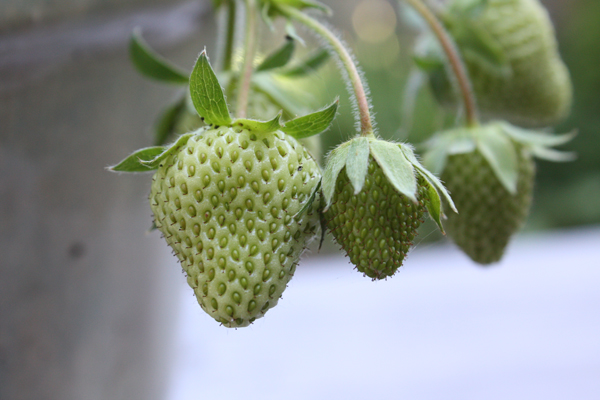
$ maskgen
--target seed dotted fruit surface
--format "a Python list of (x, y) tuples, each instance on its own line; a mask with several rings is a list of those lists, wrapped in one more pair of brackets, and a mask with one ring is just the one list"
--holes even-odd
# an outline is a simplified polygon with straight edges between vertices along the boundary
[[(319, 224), (318, 212), (312, 206), (304, 213), (294, 218), (309, 200), (321, 177), (318, 165), (296, 140), (281, 132), (259, 134), (226, 127), (202, 130), (177, 151), (162, 162), (153, 179), (150, 201), (156, 224), (181, 262), (200, 305), (207, 313), (227, 327), (247, 326), (275, 306), (295, 271), (299, 258), (307, 243), (316, 234)], [(320, 203), (318, 196), (315, 205)]]
[(535, 163), (529, 152), (522, 148), (517, 148), (519, 168), (516, 194), (512, 195), (499, 181), (489, 164), (478, 151), (450, 156), (441, 178), (451, 194), (459, 213), (449, 213), (445, 226), (448, 234), (457, 245), (475, 261), (481, 264), (489, 264), (500, 260), (511, 237), (523, 224), (527, 216), (531, 202), (535, 172)]
[[(382, 279), (393, 275), (401, 265), (411, 246), (426, 209), (422, 200), (417, 204), (395, 190), (385, 176), (380, 166), (370, 156), (368, 170), (362, 191), (355, 195), (353, 186), (347, 176), (345, 168), (341, 170), (337, 180), (332, 204), (325, 214), (327, 225), (337, 241), (343, 248), (359, 271), (374, 279)], [(423, 188), (420, 184), (418, 199), (424, 198)]]

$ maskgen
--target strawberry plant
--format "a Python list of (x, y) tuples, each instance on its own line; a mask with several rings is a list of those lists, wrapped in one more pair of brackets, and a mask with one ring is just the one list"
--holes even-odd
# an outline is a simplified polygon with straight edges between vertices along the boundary
[[(221, 52), (215, 70), (203, 49), (189, 74), (161, 57), (145, 43), (139, 31), (133, 31), (129, 49), (133, 63), (145, 77), (181, 87), (176, 100), (157, 118), (154, 146), (138, 150), (109, 170), (117, 172), (154, 172), (149, 199), (155, 226), (179, 260), (201, 308), (224, 327), (246, 327), (277, 304), (293, 275), (307, 244), (319, 235), (331, 234), (357, 270), (373, 280), (392, 277), (402, 265), (427, 214), (476, 262), (483, 264), (499, 261), (510, 238), (524, 222), (530, 205), (535, 169), (534, 156), (561, 162), (571, 157), (550, 148), (567, 142), (573, 135), (552, 135), (520, 128), (505, 121), (480, 122), (479, 115), (493, 109), (489, 104), (523, 98), (522, 84), (500, 84), (502, 95), (479, 88), (480, 77), (462, 49), (477, 48), (489, 57), (491, 47), (482, 46), (484, 39), (496, 35), (501, 29), (486, 31), (489, 25), (476, 19), (493, 13), (488, 7), (500, 7), (500, 0), (455, 1), (439, 19), (421, 0), (406, 0), (426, 21), (436, 41), (436, 57), (415, 56), (415, 61), (431, 75), (432, 84), (441, 64), (446, 86), (460, 94), (464, 123), (435, 135), (422, 147), (426, 150), (421, 163), (412, 145), (381, 140), (376, 128), (367, 83), (349, 49), (331, 29), (312, 14), (329, 15), (329, 7), (313, 0), (244, 0), (244, 41), (239, 62), (234, 62), (235, 42), (240, 1), (218, 0), (213, 5), (225, 12)], [(316, 71), (330, 56), (336, 59), (355, 106), (356, 132), (346, 132), (351, 138), (330, 151), (321, 170), (315, 136), (329, 129), (337, 113), (338, 100), (316, 112), (307, 112), (302, 95), (287, 84)], [(282, 46), (264, 53), (257, 35), (260, 20), (274, 33), (277, 19), (285, 20), (286, 38)], [(511, 121), (549, 121), (555, 118), (537, 113), (544, 106), (526, 101), (530, 108), (504, 109), (489, 113)], [(326, 44), (326, 49), (316, 49), (299, 62), (294, 57), (297, 43), (306, 44), (295, 28), (300, 24)], [(550, 29), (545, 29), (542, 39), (552, 57), (531, 56), (538, 68), (560, 69)], [(502, 48), (496, 55), (513, 71), (512, 79), (528, 79), (518, 74), (515, 58), (506, 58), (522, 44), (496, 38)], [(541, 92), (564, 97), (561, 101), (567, 105), (569, 94), (547, 79), (538, 83)]]

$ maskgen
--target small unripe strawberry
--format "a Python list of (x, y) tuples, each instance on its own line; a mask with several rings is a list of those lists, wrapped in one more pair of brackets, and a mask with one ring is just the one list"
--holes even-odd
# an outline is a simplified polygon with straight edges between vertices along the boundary
[[(452, 1), (443, 17), (447, 28), (454, 38), (464, 59), (482, 117), (489, 119), (503, 119), (522, 126), (546, 126), (554, 124), (565, 118), (570, 111), (572, 99), (572, 87), (569, 73), (558, 52), (553, 26), (546, 10), (537, 0), (488, 0), (477, 12), (469, 11), (463, 6), (466, 2)], [(441, 61), (438, 67), (430, 70), (430, 79), (435, 96), (444, 104), (457, 104), (457, 97), (453, 92)], [(430, 50), (439, 55), (440, 50)]]
[(474, 261), (481, 264), (490, 264), (500, 260), (511, 237), (521, 228), (527, 217), (532, 200), (535, 166), (531, 153), (520, 147), (517, 151), (518, 159), (518, 174), (516, 192), (511, 194), (501, 183), (485, 158), (478, 150), (469, 153), (453, 155), (448, 158), (447, 164), (441, 178), (452, 195), (460, 214), (451, 214), (444, 223), (449, 237)]
[(386, 142), (372, 138), (361, 137), (346, 143), (336, 149), (329, 157), (323, 180), (323, 192), (327, 204), (324, 216), (328, 227), (336, 240), (342, 247), (358, 270), (372, 279), (381, 279), (394, 275), (403, 262), (411, 246), (427, 209), (440, 226), (441, 206), (438, 190), (442, 192), (451, 205), (452, 201), (439, 181), (421, 166), (415, 157), (411, 148), (406, 145)]
[(512, 236), (521, 228), (527, 217), (531, 203), (535, 173), (534, 156), (554, 161), (566, 161), (571, 157), (548, 147), (566, 143), (573, 135), (556, 136), (520, 129), (505, 123), (496, 122), (469, 128), (458, 128), (440, 133), (427, 144), (428, 150), (424, 157), (424, 163), (441, 176), (453, 199), (460, 213), (449, 215), (445, 224), (449, 237), (474, 261), (483, 265), (494, 263), (501, 259)]
[(186, 144), (162, 161), (153, 179), (150, 202), (155, 218), (155, 225), (161, 231), (181, 262), (200, 305), (207, 313), (227, 327), (239, 327), (246, 326), (275, 306), (294, 272), (300, 256), (307, 243), (316, 233), (319, 222), (318, 213), (312, 207), (300, 216), (295, 217), (310, 199), (321, 177), (318, 165), (297, 141), (281, 132), (256, 134), (245, 130), (238, 132), (228, 126), (217, 129), (202, 129), (190, 137)]

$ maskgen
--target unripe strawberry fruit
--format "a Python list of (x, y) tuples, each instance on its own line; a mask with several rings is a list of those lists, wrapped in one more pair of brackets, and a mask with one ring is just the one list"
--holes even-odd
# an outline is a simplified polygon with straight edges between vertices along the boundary
[(154, 176), (150, 196), (150, 204), (155, 216), (155, 225), (161, 231), (179, 259), (202, 308), (216, 320), (228, 327), (244, 327), (261, 317), (276, 304), (294, 272), (300, 256), (307, 243), (317, 232), (319, 221), (318, 212), (310, 206), (308, 211), (298, 214), (309, 201), (322, 177), (318, 165), (296, 140), (283, 132), (257, 133), (230, 127), (221, 127), (217, 129), (202, 129), (190, 137), (186, 143), (163, 160)]
[[(451, 3), (447, 14), (443, 17), (450, 32), (454, 37), (465, 61), (481, 114), (488, 119), (503, 119), (522, 126), (545, 126), (554, 124), (569, 115), (572, 99), (572, 87), (569, 73), (558, 52), (553, 26), (546, 10), (537, 0), (489, 0), (479, 13), (465, 18), (461, 4), (456, 1)], [(441, 62), (439, 67), (429, 73), (436, 98), (446, 104), (456, 104), (457, 99), (452, 90)], [(486, 53), (481, 52), (485, 46)]]
[(417, 203), (397, 192), (385, 176), (380, 166), (370, 157), (367, 173), (362, 190), (356, 194), (344, 168), (339, 174), (331, 207), (325, 213), (327, 225), (337, 241), (343, 248), (359, 271), (374, 279), (381, 279), (393, 275), (402, 264), (417, 234), (417, 228), (421, 225), (426, 208), (424, 200), (426, 189), (419, 184)]
[(452, 209), (456, 209), (447, 191), (438, 179), (420, 164), (409, 145), (389, 142), (378, 139), (372, 134), (355, 138), (341, 145), (330, 153), (324, 173), (322, 186), (325, 208), (324, 218), (337, 243), (341, 245), (358, 271), (373, 279), (381, 279), (394, 275), (405, 259), (426, 210), (443, 232), (441, 221), (442, 213), (440, 194), (444, 196)]
[(516, 193), (512, 194), (504, 187), (489, 164), (479, 151), (448, 156), (447, 165), (441, 177), (450, 192), (460, 214), (450, 214), (445, 224), (448, 235), (471, 259), (480, 264), (490, 264), (500, 260), (512, 235), (520, 229), (526, 219), (531, 204), (535, 171), (535, 164), (530, 152), (522, 148), (517, 148), (518, 160), (518, 175)]

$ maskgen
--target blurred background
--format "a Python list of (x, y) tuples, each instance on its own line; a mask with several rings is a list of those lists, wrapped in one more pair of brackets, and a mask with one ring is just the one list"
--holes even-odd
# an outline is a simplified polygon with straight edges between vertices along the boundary
[[(156, 233), (146, 234), (152, 221), (148, 205), (149, 175), (111, 175), (103, 169), (153, 140), (152, 125), (159, 111), (177, 95), (175, 89), (143, 79), (132, 67), (126, 50), (132, 28), (141, 25), (146, 41), (179, 66), (190, 68), (200, 49), (216, 45), (215, 21), (210, 1), (118, 0), (0, 0), (0, 355), (0, 399), (227, 399), (243, 396), (248, 399), (398, 399), (600, 399), (600, 205), (600, 3), (596, 0), (544, 0), (557, 30), (561, 53), (572, 74), (575, 96), (572, 115), (555, 129), (558, 133), (578, 129), (578, 137), (562, 148), (578, 153), (576, 162), (557, 164), (539, 161), (534, 206), (523, 234), (516, 238), (503, 262), (487, 270), (475, 266), (426, 223), (404, 267), (396, 277), (374, 284), (353, 270), (332, 244), (307, 256), (278, 306), (248, 329), (228, 330), (219, 326), (198, 307), (174, 257)], [(354, 51), (369, 83), (381, 137), (420, 143), (443, 125), (448, 118), (425, 89), (416, 99), (412, 124), (404, 120), (401, 106), (408, 74), (412, 68), (411, 47), (417, 31), (394, 13), (399, 4), (391, 0), (324, 0), (334, 11), (331, 22)], [(353, 117), (343, 82), (331, 62), (304, 83), (314, 89), (314, 108), (323, 106), (339, 94), (342, 104), (333, 127), (322, 138), (324, 152), (353, 135)], [(271, 34), (264, 30), (265, 43), (280, 44), (284, 33)]]

